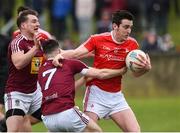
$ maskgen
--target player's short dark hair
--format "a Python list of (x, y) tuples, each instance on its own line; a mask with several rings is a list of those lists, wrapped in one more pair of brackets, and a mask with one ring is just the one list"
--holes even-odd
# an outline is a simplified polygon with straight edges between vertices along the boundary
[(118, 25), (118, 27), (121, 23), (123, 19), (133, 20), (132, 21), (134, 20), (134, 16), (129, 12), (125, 10), (119, 10), (121, 11), (117, 11), (112, 14), (112, 23), (114, 23)]
[(26, 21), (27, 21), (28, 17), (26, 16), (30, 15), (34, 15), (38, 17), (38, 13), (34, 10), (26, 10), (24, 11), (18, 16), (17, 21), (17, 25), (20, 29), (21, 23), (22, 23)]
[(28, 10), (31, 10), (31, 8), (26, 6), (19, 6), (17, 9), (17, 14), (19, 15), (20, 12)]
[(45, 54), (49, 54), (55, 50), (55, 49), (60, 48), (60, 45), (58, 41), (54, 39), (47, 39), (49, 40), (45, 40), (41, 41), (41, 43), (42, 49)]

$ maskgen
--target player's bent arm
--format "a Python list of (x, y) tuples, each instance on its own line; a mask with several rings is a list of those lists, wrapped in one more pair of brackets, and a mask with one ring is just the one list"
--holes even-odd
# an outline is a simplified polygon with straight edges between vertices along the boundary
[(35, 46), (31, 48), (32, 49), (28, 51), (28, 52), (24, 54), (24, 51), (20, 51), (16, 53), (14, 53), (11, 55), (12, 61), (17, 70), (24, 68), (27, 64), (29, 64), (32, 58), (36, 53), (37, 51), (37, 47)]
[(123, 75), (127, 72), (127, 68), (125, 67), (124, 67), (120, 69), (101, 69), (91, 68), (87, 69), (86, 73), (85, 71), (85, 76), (87, 76), (100, 79), (106, 79), (118, 76)]

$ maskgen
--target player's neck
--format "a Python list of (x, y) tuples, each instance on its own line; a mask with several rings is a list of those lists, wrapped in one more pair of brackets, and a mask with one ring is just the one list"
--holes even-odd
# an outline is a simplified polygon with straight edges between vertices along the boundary
[(112, 37), (115, 42), (119, 43), (119, 44), (124, 42), (124, 40), (118, 37), (115, 31), (113, 29), (112, 33)]
[(24, 31), (21, 31), (21, 34), (27, 38), (29, 40), (33, 40), (33, 34), (30, 34)]

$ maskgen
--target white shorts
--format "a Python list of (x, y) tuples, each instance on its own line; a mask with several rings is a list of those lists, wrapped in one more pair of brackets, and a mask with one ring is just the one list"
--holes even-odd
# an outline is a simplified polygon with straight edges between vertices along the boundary
[(40, 109), (42, 101), (42, 93), (39, 88), (35, 92), (27, 94), (15, 91), (14, 92), (6, 93), (4, 97), (5, 103), (5, 108), (6, 112), (11, 109), (20, 109), (24, 111), (26, 115), (27, 114), (31, 114), (38, 110), (39, 109)]
[(103, 118), (108, 119), (109, 119), (110, 115), (111, 115), (120, 111), (127, 110), (125, 109), (130, 109), (130, 108), (124, 97), (124, 96), (120, 90), (120, 92), (112, 93), (104, 91), (98, 88), (97, 86), (93, 85), (88, 87), (87, 87), (85, 95), (83, 102), (84, 106), (84, 111), (87, 111), (92, 112), (98, 115), (99, 119)]
[(43, 122), (50, 132), (79, 132), (83, 131), (89, 122), (89, 117), (80, 111), (78, 108), (74, 107), (74, 108), (69, 109), (65, 111), (55, 114), (43, 116), (42, 117)]

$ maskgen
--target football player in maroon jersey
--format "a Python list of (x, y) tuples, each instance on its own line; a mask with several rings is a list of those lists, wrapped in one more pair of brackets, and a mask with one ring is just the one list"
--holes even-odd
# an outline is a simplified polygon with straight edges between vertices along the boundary
[(55, 67), (52, 63), (53, 59), (56, 55), (60, 53), (60, 48), (58, 42), (55, 40), (47, 40), (42, 43), (42, 47), (46, 57), (46, 61), (41, 67), (38, 74), (38, 83), (42, 91), (43, 96), (42, 101), (42, 118), (45, 125), (49, 131), (54, 132), (78, 132), (82, 131), (91, 132), (89, 131), (99, 132), (101, 131), (100, 127), (90, 118), (79, 110), (75, 105), (74, 99), (75, 97), (75, 80), (74, 78), (75, 74), (80, 73), (85, 76), (94, 78), (103, 79), (111, 78), (115, 76), (122, 75), (126, 72), (126, 67), (119, 69), (102, 69), (90, 68), (80, 61), (79, 60), (67, 59), (62, 60), (62, 67)]
[(9, 71), (9, 75), (6, 86), (5, 93), (5, 103), (7, 130), (9, 132), (22, 132), (31, 131), (31, 125), (29, 120), (26, 116), (26, 114), (30, 114), (33, 116), (34, 122), (38, 122), (41, 118), (41, 100), (42, 96), (41, 92), (37, 87), (37, 74), (40, 66), (41, 66), (43, 59), (43, 53), (39, 47), (39, 42), (42, 38), (37, 34), (40, 24), (39, 25), (38, 14), (33, 10), (28, 10), (22, 12), (17, 19), (17, 25), (21, 32), (17, 37), (12, 40), (10, 44), (8, 49)]

